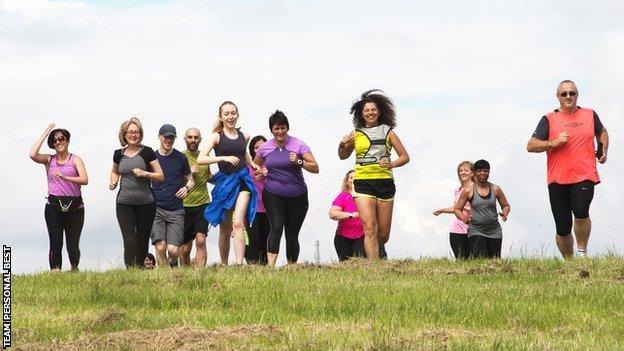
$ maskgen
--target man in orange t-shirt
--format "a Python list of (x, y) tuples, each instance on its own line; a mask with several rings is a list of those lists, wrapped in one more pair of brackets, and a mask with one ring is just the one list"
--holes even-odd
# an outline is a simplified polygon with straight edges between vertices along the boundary
[[(596, 165), (596, 157), (602, 165), (606, 162), (609, 143), (608, 133), (595, 111), (577, 106), (578, 90), (574, 82), (570, 80), (564, 80), (558, 86), (556, 95), (561, 107), (542, 117), (527, 145), (528, 152), (547, 152), (547, 175), (550, 203), (556, 226), (556, 245), (564, 258), (572, 258), (574, 254), (574, 240), (571, 235), (572, 225), (572, 215), (574, 215), (574, 228), (577, 244), (577, 251), (580, 256), (586, 256), (591, 227), (589, 209), (594, 193), (594, 186), (600, 182)], [(596, 147), (594, 139), (598, 140), (598, 152), (594, 151)]]

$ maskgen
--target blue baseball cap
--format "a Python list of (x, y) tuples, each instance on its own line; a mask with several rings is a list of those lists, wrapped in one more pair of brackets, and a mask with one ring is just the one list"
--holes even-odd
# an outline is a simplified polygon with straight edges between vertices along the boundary
[(159, 130), (159, 135), (161, 135), (165, 137), (177, 137), (177, 135), (176, 130), (174, 126), (170, 124), (165, 124), (161, 126)]

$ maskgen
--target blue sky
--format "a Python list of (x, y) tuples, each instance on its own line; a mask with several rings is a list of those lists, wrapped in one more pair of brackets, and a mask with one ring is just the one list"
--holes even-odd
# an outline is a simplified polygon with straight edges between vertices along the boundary
[[(28, 159), (28, 148), (51, 121), (72, 131), (71, 150), (85, 160), (91, 183), (83, 189), (86, 205), (86, 220), (81, 243), (84, 269), (105, 269), (122, 266), (122, 244), (114, 213), (114, 194), (106, 188), (119, 124), (131, 115), (139, 115), (147, 131), (145, 143), (156, 147), (156, 132), (163, 123), (173, 123), (180, 131), (194, 125), (206, 133), (222, 100), (234, 100), (240, 108), (242, 128), (251, 134), (268, 134), (267, 117), (277, 108), (285, 111), (291, 122), (291, 134), (307, 141), (320, 164), (320, 175), (305, 175), (310, 191), (310, 210), (301, 234), (301, 260), (313, 260), (314, 241), (320, 240), (322, 261), (337, 260), (332, 243), (335, 224), (326, 216), (342, 176), (354, 160), (340, 161), (336, 155), (336, 144), (351, 128), (350, 103), (366, 90), (380, 87), (397, 103), (398, 132), (413, 161), (394, 172), (398, 191), (389, 251), (391, 257), (449, 257), (448, 232), (452, 217), (433, 217), (433, 209), (451, 204), (456, 165), (460, 160), (486, 158), (492, 163), (492, 180), (505, 190), (513, 211), (504, 225), (503, 256), (555, 255), (554, 224), (549, 211), (545, 178), (545, 154), (527, 154), (525, 144), (543, 114), (557, 107), (554, 88), (561, 79), (575, 79), (580, 89), (579, 105), (595, 108), (613, 139), (608, 164), (598, 167), (603, 183), (597, 187), (591, 213), (594, 222), (590, 248), (591, 255), (624, 250), (624, 238), (618, 231), (624, 190), (617, 181), (622, 171), (620, 133), (624, 108), (619, 92), (624, 90), (624, 26), (616, 14), (624, 12), (624, 5), (613, 0), (588, 5), (584, 2), (492, 1), (394, 1), (383, 4), (371, 1), (319, 2), (92, 1), (0, 0), (0, 111), (8, 133), (6, 161), (11, 171), (2, 174), (6, 200), (1, 203), (0, 240), (13, 246), (16, 273), (46, 270), (48, 241), (42, 212), (46, 188), (43, 168)], [(215, 230), (208, 238), (212, 263), (217, 257)]]

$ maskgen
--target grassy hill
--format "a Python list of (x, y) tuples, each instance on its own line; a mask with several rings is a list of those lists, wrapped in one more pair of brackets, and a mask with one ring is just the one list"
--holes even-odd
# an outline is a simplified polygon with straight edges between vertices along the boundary
[(70, 273), (46, 273), (13, 277), (13, 341), (15, 350), (190, 350), (274, 349), (301, 350), (353, 349), (386, 350), (422, 349), (433, 350), (620, 350), (624, 349), (624, 260), (616, 257), (572, 261), (519, 259), (513, 260), (457, 262), (440, 259), (426, 259), (372, 263), (361, 261), (319, 267), (306, 264), (272, 269), (261, 267), (214, 267), (194, 270), (186, 269), (147, 271), (121, 271)]

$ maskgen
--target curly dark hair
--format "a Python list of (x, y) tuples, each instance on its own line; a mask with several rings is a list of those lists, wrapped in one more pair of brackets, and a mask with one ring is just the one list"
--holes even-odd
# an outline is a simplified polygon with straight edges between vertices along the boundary
[(379, 111), (379, 124), (385, 124), (395, 128), (396, 124), (396, 116), (394, 104), (391, 99), (384, 95), (384, 92), (378, 89), (373, 89), (365, 92), (361, 95), (360, 99), (354, 102), (349, 113), (353, 115), (353, 123), (356, 129), (357, 128), (365, 127), (365, 123), (362, 115), (364, 106), (365, 104), (370, 102), (375, 103)]

